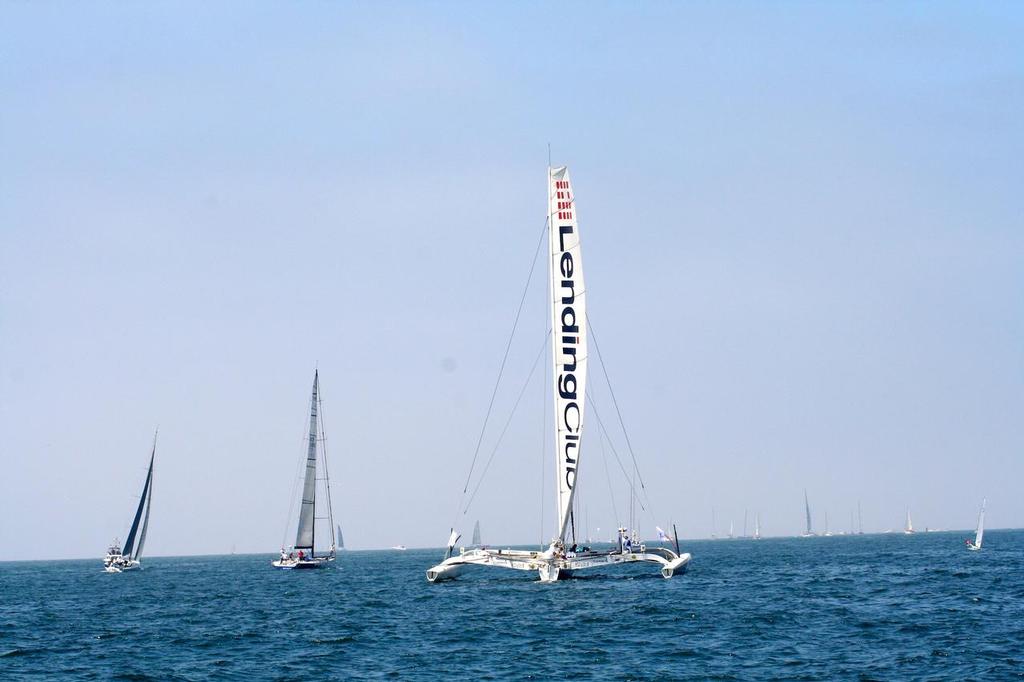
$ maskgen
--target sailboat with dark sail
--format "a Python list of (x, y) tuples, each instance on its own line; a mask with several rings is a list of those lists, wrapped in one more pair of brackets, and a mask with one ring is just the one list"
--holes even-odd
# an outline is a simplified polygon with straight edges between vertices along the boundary
[(156, 435), (154, 439), (149, 466), (142, 493), (125, 543), (123, 548), (116, 539), (108, 549), (104, 559), (104, 571), (111, 573), (121, 573), (127, 571), (141, 569), (141, 558), (147, 534), (152, 494), (153, 470), (155, 457)]
[[(333, 514), (330, 496), (330, 488), (325, 439), (320, 407), (318, 371), (314, 375), (310, 408), (309, 433), (299, 511), (298, 523), (294, 545), (289, 549), (282, 547), (280, 557), (271, 563), (276, 569), (306, 569), (319, 568), (334, 560), (336, 555)], [(316, 551), (316, 520), (328, 520), (329, 545), (327, 551), (318, 555)], [(326, 506), (327, 515), (318, 517), (317, 482), (323, 480), (326, 499), (320, 502), (320, 512)]]
[(556, 419), (552, 435), (555, 441), (556, 465), (554, 486), (556, 509), (554, 536), (545, 550), (494, 549), (480, 546), (462, 548), (458, 554), (452, 554), (461, 533), (451, 528), (443, 561), (427, 570), (426, 576), (429, 583), (452, 579), (474, 565), (536, 572), (542, 582), (555, 582), (580, 570), (639, 562), (656, 563), (664, 579), (683, 573), (691, 559), (691, 554), (680, 552), (678, 539), (673, 532), (674, 548), (656, 547), (639, 543), (634, 527), (632, 537), (627, 528), (619, 528), (618, 545), (610, 550), (596, 550), (578, 545), (575, 539), (574, 502), (581, 474), (579, 466), (584, 427), (584, 409), (587, 398), (588, 342), (593, 340), (587, 317), (586, 298), (575, 200), (567, 167), (548, 168), (548, 195), (547, 228), (548, 244), (547, 263), (549, 278), (548, 303), (551, 323), (552, 373), (549, 377)]

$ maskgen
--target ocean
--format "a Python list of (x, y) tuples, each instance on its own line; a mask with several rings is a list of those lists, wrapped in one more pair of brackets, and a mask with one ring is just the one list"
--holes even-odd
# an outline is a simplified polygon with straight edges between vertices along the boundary
[(695, 557), (687, 574), (666, 581), (648, 564), (602, 570), (555, 584), (540, 584), (534, 574), (482, 568), (448, 584), (427, 584), (423, 572), (441, 558), (441, 550), (343, 552), (332, 570), (273, 571), (269, 555), (144, 558), (144, 571), (118, 575), (102, 573), (100, 560), (0, 563), (0, 679), (162, 680), (343, 679), (522, 679), (721, 680), (1024, 679), (1024, 531), (993, 530), (986, 533), (984, 551), (968, 553), (958, 532), (795, 539), (691, 541), (682, 544)]

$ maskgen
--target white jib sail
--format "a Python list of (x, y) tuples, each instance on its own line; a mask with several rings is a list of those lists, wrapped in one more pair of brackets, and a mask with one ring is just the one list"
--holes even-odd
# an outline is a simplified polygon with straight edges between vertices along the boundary
[(975, 539), (975, 546), (980, 548), (982, 544), (984, 532), (984, 524), (985, 508), (987, 500), (984, 500), (980, 511), (979, 516)]
[(301, 501), (298, 526), (295, 544), (295, 548), (307, 548), (313, 551), (314, 532), (317, 444), (318, 372), (315, 374), (312, 392), (309, 437), (304, 483)]
[(553, 383), (555, 419), (558, 539), (564, 539), (570, 520), (579, 462), (584, 411), (587, 361), (587, 336), (585, 294), (579, 234), (573, 192), (567, 167), (549, 168), (549, 278), (552, 321)]

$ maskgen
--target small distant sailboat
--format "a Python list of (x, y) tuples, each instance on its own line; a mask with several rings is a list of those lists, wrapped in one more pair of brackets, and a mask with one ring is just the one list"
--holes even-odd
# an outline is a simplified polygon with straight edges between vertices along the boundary
[(123, 549), (116, 539), (108, 549), (104, 561), (104, 571), (111, 573), (119, 573), (127, 571), (141, 569), (141, 557), (148, 528), (152, 493), (153, 469), (155, 457), (156, 437), (155, 434), (147, 475), (137, 509)]
[(732, 539), (734, 538), (734, 527), (733, 522), (734, 521), (730, 520), (730, 524), (727, 538)]
[(984, 522), (985, 510), (987, 499), (983, 499), (983, 502), (979, 514), (975, 537), (973, 542), (969, 539), (965, 541), (969, 550), (976, 551), (981, 550), (984, 533)]
[(478, 519), (475, 523), (473, 532), (472, 537), (472, 546), (476, 547), (480, 547), (482, 544), (481, 539), (480, 524)]
[(812, 518), (806, 488), (805, 490), (805, 530), (801, 537), (807, 538), (815, 535), (812, 529)]
[(401, 551), (406, 551), (407, 547), (403, 545), (399, 544), (391, 547), (392, 550)]
[[(273, 567), (281, 569), (308, 569), (319, 568), (334, 560), (336, 555), (333, 515), (330, 497), (330, 488), (325, 449), (322, 449), (318, 458), (318, 443), (324, 440), (322, 419), (318, 420), (320, 404), (318, 380), (318, 371), (315, 371), (311, 400), (308, 444), (296, 539), (290, 552), (282, 548), (280, 558), (272, 562)], [(315, 534), (317, 515), (317, 468), (320, 459), (325, 483), (328, 526), (331, 536), (328, 553), (316, 556)]]
[(906, 511), (906, 519), (905, 526), (903, 532), (907, 535), (913, 534), (915, 533), (912, 522), (909, 506)]
[(824, 537), (831, 537), (832, 533), (829, 531), (828, 520), (827, 510), (824, 514)]
[(673, 527), (674, 549), (647, 546), (636, 541), (636, 530), (619, 529), (617, 546), (607, 552), (577, 547), (573, 506), (580, 475), (579, 461), (583, 439), (587, 375), (591, 332), (587, 319), (586, 300), (589, 295), (584, 282), (575, 198), (567, 167), (549, 168), (547, 186), (548, 202), (547, 223), (548, 239), (547, 264), (549, 277), (548, 304), (551, 317), (552, 373), (548, 378), (553, 392), (556, 477), (554, 488), (556, 495), (555, 534), (547, 549), (537, 551), (481, 548), (463, 549), (453, 557), (453, 550), (460, 536), (456, 528), (451, 529), (443, 561), (427, 570), (426, 577), (430, 583), (454, 578), (470, 566), (487, 566), (538, 572), (541, 582), (554, 582), (579, 570), (643, 561), (658, 564), (664, 579), (683, 573), (691, 559), (690, 553), (680, 553), (678, 538)]
[(759, 512), (755, 514), (755, 525), (753, 539), (756, 540), (761, 540), (759, 517)]

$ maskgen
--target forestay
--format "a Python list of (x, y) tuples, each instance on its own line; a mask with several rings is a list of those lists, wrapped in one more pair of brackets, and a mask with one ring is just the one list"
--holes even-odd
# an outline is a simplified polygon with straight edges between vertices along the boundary
[(581, 437), (583, 424), (587, 367), (587, 346), (586, 301), (577, 218), (573, 192), (567, 167), (549, 169), (549, 275), (552, 319), (553, 379), (556, 449), (558, 539), (565, 539), (570, 519), (581, 450)]

